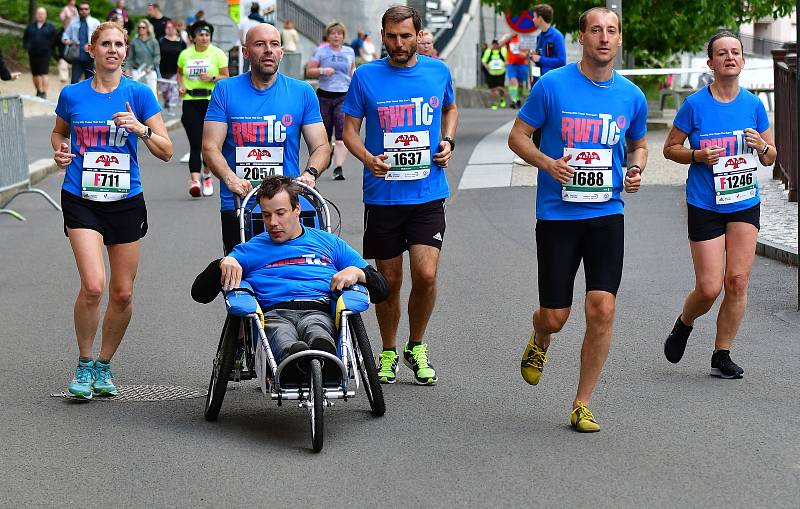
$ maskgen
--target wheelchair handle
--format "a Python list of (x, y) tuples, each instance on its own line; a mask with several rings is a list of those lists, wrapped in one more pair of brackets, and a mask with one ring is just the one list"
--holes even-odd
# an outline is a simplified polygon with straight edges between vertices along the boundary
[[(234, 194), (234, 204), (236, 213), (239, 223), (239, 228), (240, 242), (244, 243), (246, 239), (245, 233), (244, 214), (247, 205), (256, 194), (259, 186), (255, 186), (242, 200), (237, 194)], [(306, 192), (314, 197), (314, 198), (323, 208), (325, 215), (325, 232), (332, 233), (330, 222), (330, 213), (327, 202), (317, 190), (305, 183), (293, 178), (293, 183), (297, 185)]]

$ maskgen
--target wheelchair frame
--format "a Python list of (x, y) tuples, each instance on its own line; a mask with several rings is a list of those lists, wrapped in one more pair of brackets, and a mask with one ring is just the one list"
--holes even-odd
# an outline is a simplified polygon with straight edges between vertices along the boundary
[[(228, 312), (215, 359), (205, 407), (205, 418), (211, 422), (217, 419), (231, 375), (234, 382), (251, 379), (254, 371), (264, 394), (281, 406), (283, 401), (298, 401), (298, 407), (308, 409), (313, 450), (318, 453), (324, 444), (324, 408), (333, 406), (333, 400), (347, 400), (355, 395), (363, 384), (374, 417), (385, 414), (385, 402), (368, 336), (359, 312), (369, 307), (368, 299), (364, 301), (366, 290), (354, 300), (348, 299), (357, 290), (346, 290), (337, 298), (334, 319), (337, 331), (337, 356), (317, 350), (309, 350), (293, 354), (277, 363), (262, 325), (266, 321), (255, 299), (255, 294), (244, 280), (241, 287), (226, 292), (225, 297)], [(303, 195), (315, 211), (321, 228), (330, 233), (330, 213), (324, 198), (314, 189), (299, 181), (295, 181), (303, 190)], [(281, 387), (281, 375), (286, 367), (309, 360), (307, 379), (293, 387)], [(246, 227), (247, 205), (258, 190), (254, 188), (243, 201), (235, 198), (242, 242), (246, 241)], [(320, 361), (331, 362), (338, 367), (341, 376), (337, 387), (323, 382)], [(231, 300), (243, 297), (248, 308), (232, 311)], [(240, 329), (245, 333), (239, 338)]]

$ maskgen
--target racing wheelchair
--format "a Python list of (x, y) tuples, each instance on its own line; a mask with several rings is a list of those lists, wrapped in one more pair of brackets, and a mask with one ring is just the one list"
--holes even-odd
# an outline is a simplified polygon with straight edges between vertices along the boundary
[[(277, 363), (264, 330), (265, 318), (250, 284), (243, 280), (238, 288), (225, 292), (226, 317), (214, 362), (205, 407), (205, 420), (214, 421), (218, 417), (229, 381), (237, 382), (257, 378), (263, 394), (281, 406), (284, 401), (295, 401), (308, 412), (313, 450), (318, 453), (324, 445), (324, 409), (333, 406), (333, 400), (347, 400), (355, 396), (359, 388), (363, 385), (373, 416), (382, 416), (385, 412), (385, 403), (369, 339), (360, 314), (369, 307), (369, 298), (366, 288), (357, 284), (331, 297), (331, 311), (337, 332), (336, 343), (336, 355), (318, 350), (307, 350), (292, 354)], [(330, 214), (327, 202), (317, 191), (301, 182), (295, 181), (301, 189), (301, 221), (304, 227), (319, 228), (331, 233)], [(235, 199), (242, 243), (263, 230), (258, 204), (252, 199), (258, 190), (254, 188), (243, 200)]]

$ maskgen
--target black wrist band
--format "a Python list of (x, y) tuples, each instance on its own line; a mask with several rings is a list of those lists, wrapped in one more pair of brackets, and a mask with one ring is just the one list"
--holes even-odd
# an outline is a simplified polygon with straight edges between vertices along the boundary
[(694, 148), (691, 152), (691, 162), (693, 163), (697, 163), (696, 159), (695, 158), (695, 152)]

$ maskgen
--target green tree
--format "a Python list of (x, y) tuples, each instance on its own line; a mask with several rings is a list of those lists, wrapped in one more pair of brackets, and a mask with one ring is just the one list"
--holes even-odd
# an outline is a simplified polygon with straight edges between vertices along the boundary
[[(704, 47), (710, 37), (720, 28), (737, 29), (739, 25), (766, 16), (780, 17), (789, 15), (795, 6), (795, 0), (694, 0), (690, 2), (683, 0), (623, 0), (623, 42), (626, 53), (632, 56), (637, 65), (664, 64), (677, 53), (698, 51)], [(594, 0), (543, 0), (552, 6), (555, 12), (555, 24), (564, 32), (578, 33), (578, 19), (581, 13), (594, 6), (605, 6), (605, 2)], [(499, 12), (517, 13), (533, 6), (537, 2), (528, 0), (481, 0), (484, 5), (492, 6)]]

